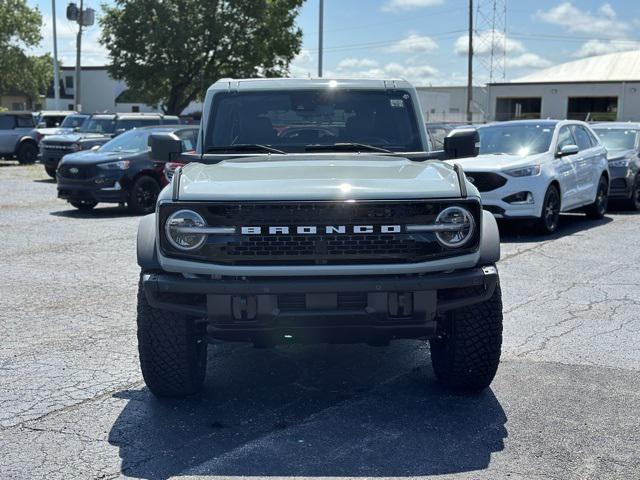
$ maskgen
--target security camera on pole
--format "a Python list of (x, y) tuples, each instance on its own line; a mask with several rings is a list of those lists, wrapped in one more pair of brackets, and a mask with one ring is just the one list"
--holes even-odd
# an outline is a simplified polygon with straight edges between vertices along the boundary
[(76, 66), (74, 87), (75, 95), (75, 107), (76, 111), (82, 111), (80, 92), (81, 94), (81, 46), (82, 28), (90, 26), (95, 23), (95, 10), (90, 8), (83, 9), (83, 0), (80, 0), (80, 4), (79, 8), (75, 3), (70, 3), (67, 7), (66, 15), (68, 20), (75, 21), (79, 26), (76, 45), (77, 49), (76, 54)]

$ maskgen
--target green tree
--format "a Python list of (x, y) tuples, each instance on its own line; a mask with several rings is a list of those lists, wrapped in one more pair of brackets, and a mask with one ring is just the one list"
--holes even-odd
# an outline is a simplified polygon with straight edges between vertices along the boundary
[(26, 54), (28, 50), (39, 45), (41, 41), (42, 16), (37, 8), (31, 8), (26, 4), (26, 0), (0, 0), (0, 94), (16, 92), (24, 93), (34, 99), (41, 93), (45, 92), (51, 81), (53, 75), (52, 62), (50, 55), (35, 56)]
[(166, 113), (179, 114), (192, 100), (201, 100), (208, 85), (221, 78), (230, 77), (284, 76), (287, 72), (290, 62), (300, 50), (303, 33), (294, 25), (303, 0), (116, 0), (113, 6), (104, 6), (104, 14), (101, 20), (102, 32), (101, 42), (107, 48), (111, 61), (110, 72), (113, 77), (124, 80), (148, 105), (161, 105)]

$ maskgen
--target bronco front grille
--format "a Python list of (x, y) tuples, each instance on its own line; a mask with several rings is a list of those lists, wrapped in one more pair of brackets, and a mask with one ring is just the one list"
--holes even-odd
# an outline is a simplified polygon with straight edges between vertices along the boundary
[[(328, 201), (306, 202), (251, 202), (194, 204), (183, 202), (162, 205), (160, 209), (160, 246), (166, 256), (230, 265), (311, 265), (411, 263), (468, 253), (478, 249), (480, 224), (480, 204), (474, 200), (410, 201), (380, 201), (334, 202)], [(447, 249), (438, 242), (434, 232), (411, 233), (407, 232), (381, 233), (380, 226), (387, 225), (433, 224), (438, 214), (445, 208), (454, 205), (463, 205), (473, 213), (476, 225), (474, 236), (465, 247), (458, 249)], [(163, 225), (170, 214), (184, 208), (196, 210), (210, 227), (235, 227), (235, 233), (209, 235), (206, 243), (199, 250), (186, 252), (178, 250), (167, 241)], [(241, 226), (260, 227), (266, 233), (268, 226), (289, 226), (292, 231), (296, 226), (317, 225), (319, 233), (309, 235), (297, 234), (270, 234), (250, 235), (241, 233)], [(374, 233), (355, 233), (348, 226), (344, 234), (326, 234), (325, 225), (351, 225), (372, 225)]]

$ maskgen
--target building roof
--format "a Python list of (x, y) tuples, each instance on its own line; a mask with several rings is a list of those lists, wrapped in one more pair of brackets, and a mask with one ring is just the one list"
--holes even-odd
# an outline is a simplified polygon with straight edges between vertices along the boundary
[(510, 83), (562, 83), (595, 82), (640, 81), (640, 50), (635, 50), (585, 58), (554, 66), (511, 81)]

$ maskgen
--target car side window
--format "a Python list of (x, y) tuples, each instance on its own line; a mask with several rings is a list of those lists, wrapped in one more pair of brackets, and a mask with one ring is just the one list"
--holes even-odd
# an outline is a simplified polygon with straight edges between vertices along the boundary
[(188, 131), (181, 134), (180, 136), (182, 144), (182, 148), (184, 152), (195, 150), (197, 141), (196, 136), (197, 138), (197, 129), (192, 131)]
[(558, 140), (557, 150), (560, 151), (564, 147), (570, 145), (576, 145), (576, 142), (571, 131), (568, 126), (563, 126), (560, 130)]
[(592, 148), (591, 140), (587, 132), (583, 126), (579, 125), (573, 125), (572, 128), (576, 143), (580, 151), (586, 150)]
[(0, 130), (6, 130), (13, 129), (14, 127), (14, 120), (13, 116), (7, 115), (3, 116), (0, 116)]

